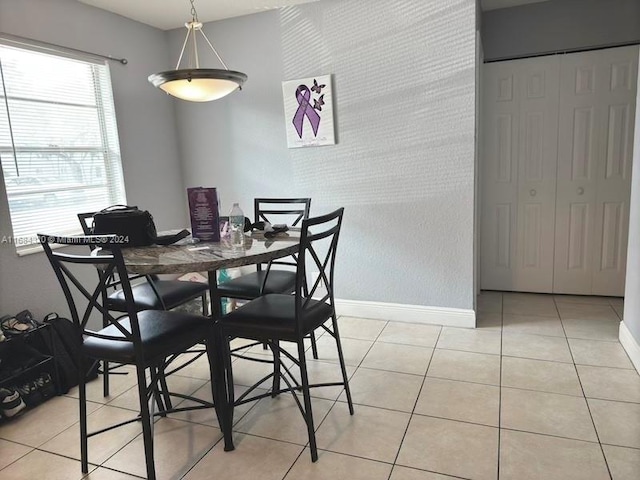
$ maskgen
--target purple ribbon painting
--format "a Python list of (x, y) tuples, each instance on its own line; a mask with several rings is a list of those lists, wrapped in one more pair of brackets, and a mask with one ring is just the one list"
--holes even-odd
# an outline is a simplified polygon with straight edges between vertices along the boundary
[[(298, 104), (298, 108), (294, 115), (292, 122), (301, 140), (303, 135), (304, 118), (306, 117), (311, 125), (315, 137), (320, 126), (321, 118), (318, 111), (322, 111), (322, 105), (324, 105), (324, 94), (320, 95), (321, 91), (326, 85), (322, 84), (320, 86), (314, 78), (314, 84), (310, 89), (304, 84), (298, 86), (295, 93)], [(313, 106), (310, 104), (312, 91), (320, 96), (314, 100)]]

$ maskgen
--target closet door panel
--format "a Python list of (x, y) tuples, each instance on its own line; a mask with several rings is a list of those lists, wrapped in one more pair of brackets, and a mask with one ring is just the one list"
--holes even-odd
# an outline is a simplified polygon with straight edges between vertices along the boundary
[(623, 296), (625, 283), (630, 189), (638, 61), (638, 47), (634, 46), (600, 51), (600, 66), (603, 83), (599, 97), (601, 104), (599, 163), (597, 173), (595, 228), (595, 248), (593, 264), (592, 295), (602, 295)]

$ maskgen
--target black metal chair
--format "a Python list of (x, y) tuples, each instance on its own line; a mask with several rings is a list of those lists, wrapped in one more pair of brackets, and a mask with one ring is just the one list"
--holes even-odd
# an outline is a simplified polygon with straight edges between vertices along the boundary
[[(139, 280), (131, 285), (134, 304), (136, 311), (151, 310), (169, 310), (185, 304), (200, 297), (201, 299), (203, 315), (208, 316), (208, 305), (207, 298), (208, 284), (198, 282), (188, 282), (177, 280), (161, 280), (155, 275), (129, 275), (129, 282)], [(120, 312), (126, 312), (128, 308), (124, 293), (120, 287), (120, 278), (114, 277), (109, 285), (109, 291), (106, 304), (109, 310)], [(91, 225), (95, 211), (77, 215), (85, 235), (91, 235)], [(109, 395), (109, 376), (110, 368), (108, 363), (104, 363), (102, 367), (103, 381), (103, 392), (105, 396)]]
[[(296, 274), (295, 269), (297, 263), (296, 256), (273, 260), (264, 267), (260, 263), (256, 267), (256, 271), (233, 278), (218, 285), (218, 293), (220, 297), (243, 300), (252, 300), (266, 294), (274, 293), (281, 294), (289, 294), (295, 291)], [(286, 223), (292, 227), (299, 226), (301, 221), (306, 220), (309, 216), (311, 198), (254, 198), (254, 216), (255, 222), (267, 222), (271, 224)], [(312, 332), (310, 337), (313, 357), (318, 358), (315, 336)], [(285, 266), (289, 269), (271, 268), (275, 265)]]
[[(88, 362), (100, 360), (136, 366), (140, 411), (138, 417), (89, 434), (87, 427), (86, 375), (79, 374), (80, 435), (82, 473), (88, 473), (88, 438), (131, 422), (140, 421), (142, 425), (147, 475), (147, 479), (155, 479), (152, 417), (189, 409), (215, 407), (211, 403), (194, 398), (168, 392), (163, 373), (168, 365), (183, 352), (197, 344), (205, 342), (211, 376), (212, 393), (219, 421), (225, 436), (225, 450), (232, 450), (231, 425), (227, 423), (225, 382), (222, 362), (217, 361), (216, 350), (218, 340), (217, 327), (211, 318), (192, 314), (154, 310), (138, 311), (123, 259), (120, 247), (114, 243), (116, 236), (57, 237), (39, 234), (39, 238), (65, 295), (73, 322), (77, 330), (79, 350), (78, 361), (79, 371), (83, 373)], [(114, 274), (119, 276), (127, 311), (117, 319), (106, 303), (109, 279)], [(110, 250), (95, 249), (88, 255), (76, 255), (53, 251), (50, 244), (96, 246), (105, 247)], [(77, 270), (86, 265), (99, 272), (97, 286), (88, 288), (77, 278)], [(163, 402), (165, 393), (199, 402), (199, 406), (187, 408), (167, 408)], [(97, 331), (89, 329), (87, 325), (92, 316), (108, 320), (108, 325)], [(158, 406), (159, 412), (152, 412), (154, 401)], [(151, 373), (147, 382), (146, 369)]]
[[(317, 461), (317, 452), (310, 394), (310, 388), (340, 385), (344, 386), (350, 413), (353, 414), (353, 407), (338, 329), (334, 297), (334, 272), (336, 250), (344, 208), (332, 213), (302, 221), (300, 247), (298, 255), (295, 283), (295, 294), (266, 294), (253, 300), (224, 316), (220, 320), (224, 341), (227, 381), (228, 404), (236, 406), (269, 396), (273, 397), (283, 392), (292, 393), (307, 425), (312, 461)], [(235, 400), (233, 392), (233, 378), (229, 340), (233, 336), (267, 343), (273, 351), (274, 372), (266, 376)], [(343, 382), (316, 384), (310, 385), (306, 366), (304, 338), (321, 327), (335, 339)], [(271, 392), (250, 397), (253, 390), (271, 377), (273, 382)], [(300, 383), (281, 359), (282, 354), (300, 368)], [(320, 273), (310, 289), (306, 281), (307, 263)], [(297, 358), (279, 346), (281, 341), (296, 342), (298, 350)], [(227, 423), (232, 424), (234, 407), (230, 408)], [(297, 394), (300, 390), (303, 396), (303, 406)], [(280, 379), (286, 384), (286, 388), (280, 388)], [(331, 327), (324, 324), (331, 318)]]

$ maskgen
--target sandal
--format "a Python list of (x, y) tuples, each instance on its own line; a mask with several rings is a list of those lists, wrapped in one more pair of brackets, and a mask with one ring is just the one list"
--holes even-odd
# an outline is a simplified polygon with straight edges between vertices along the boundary
[(31, 313), (27, 310), (25, 310), (13, 316), (9, 315), (0, 318), (0, 329), (5, 337), (16, 336), (32, 330), (38, 327), (38, 323), (33, 318)]

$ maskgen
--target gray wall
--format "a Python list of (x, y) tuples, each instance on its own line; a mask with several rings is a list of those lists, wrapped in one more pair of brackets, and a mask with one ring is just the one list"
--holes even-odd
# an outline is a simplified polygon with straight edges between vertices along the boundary
[[(181, 226), (187, 221), (182, 177), (179, 160), (173, 101), (147, 83), (147, 76), (170, 65), (164, 32), (72, 0), (0, 0), (0, 31), (33, 39), (129, 59), (129, 65), (110, 64), (128, 202), (150, 210), (154, 215), (158, 228), (173, 228)], [(0, 244), (0, 314), (14, 313), (27, 307), (39, 316), (53, 310), (66, 311), (63, 296), (43, 253), (18, 258), (12, 245)], [(11, 226), (3, 183), (0, 181), (0, 236), (11, 236)]]
[(625, 291), (624, 322), (636, 341), (640, 346), (640, 74), (638, 80), (638, 99), (636, 103), (636, 115), (632, 177), (630, 208), (629, 234), (627, 261), (627, 271)]
[(525, 55), (564, 49), (573, 49), (640, 41), (640, 0), (551, 0), (546, 2), (484, 12), (482, 16), (482, 36), (486, 60)]
[[(325, 0), (314, 3), (207, 24), (204, 29), (231, 69), (243, 70), (250, 77), (243, 91), (209, 104), (175, 103), (186, 186), (218, 186), (223, 213), (236, 201), (250, 214), (254, 196), (312, 196), (312, 216), (344, 205), (345, 216), (337, 269), (337, 297), (344, 299), (473, 309), (474, 159), (475, 46), (476, 0), (425, 1), (421, 0)], [(333, 73), (337, 145), (287, 150), (281, 81)], [(183, 29), (170, 32), (172, 56), (178, 53), (185, 33)]]

